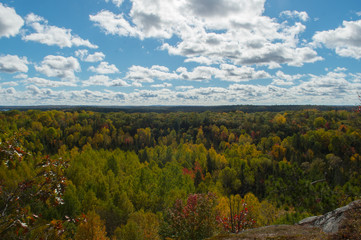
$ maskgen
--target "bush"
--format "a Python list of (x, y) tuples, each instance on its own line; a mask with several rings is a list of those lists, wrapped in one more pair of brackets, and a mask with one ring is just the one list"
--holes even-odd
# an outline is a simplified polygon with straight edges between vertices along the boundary
[(229, 216), (222, 217), (218, 217), (217, 220), (223, 227), (225, 232), (232, 233), (238, 233), (246, 229), (247, 229), (251, 228), (255, 226), (256, 222), (252, 217), (252, 214), (250, 214), (250, 209), (245, 201), (241, 199), (242, 198), (238, 195), (234, 196), (231, 196), (230, 200), (229, 201), (230, 212)]
[(188, 197), (186, 204), (184, 204), (182, 200), (177, 200), (173, 207), (167, 210), (161, 232), (162, 237), (168, 237), (183, 240), (198, 240), (207, 238), (212, 236), (217, 228), (216, 213), (215, 209), (216, 203), (216, 199), (215, 194), (209, 193), (207, 194), (193, 194)]

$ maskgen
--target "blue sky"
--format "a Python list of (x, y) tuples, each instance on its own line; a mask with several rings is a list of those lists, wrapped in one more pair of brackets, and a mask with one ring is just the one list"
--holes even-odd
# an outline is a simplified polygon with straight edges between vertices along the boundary
[(361, 86), (361, 5), (358, 1), (312, 0), (299, 1), (283, 0), (84, 0), (43, 1), (13, 0), (0, 2), (0, 105), (191, 105), (286, 104), (357, 105)]

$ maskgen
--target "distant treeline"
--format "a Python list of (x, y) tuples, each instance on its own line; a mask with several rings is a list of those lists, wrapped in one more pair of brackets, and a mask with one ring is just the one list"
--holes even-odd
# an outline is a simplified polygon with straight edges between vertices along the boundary
[(120, 111), (128, 113), (142, 113), (153, 112), (157, 113), (178, 112), (203, 112), (208, 111), (219, 112), (223, 112), (242, 111), (247, 113), (262, 112), (270, 112), (293, 111), (311, 109), (316, 109), (322, 111), (339, 110), (354, 111), (356, 108), (356, 106), (345, 105), (346, 106), (318, 105), (235, 105), (213, 106), (79, 106), (57, 105), (47, 105), (43, 106), (0, 106), (0, 111), (4, 111), (19, 110), (19, 111), (36, 110), (46, 111), (53, 110), (76, 111), (83, 111), (81, 110), (106, 113), (111, 112), (120, 112)]

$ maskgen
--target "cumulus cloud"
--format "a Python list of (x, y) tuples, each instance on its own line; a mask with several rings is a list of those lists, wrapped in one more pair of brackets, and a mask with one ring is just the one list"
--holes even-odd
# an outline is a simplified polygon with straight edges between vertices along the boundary
[(356, 73), (354, 74), (350, 74), (350, 75), (352, 78), (352, 82), (357, 83), (361, 83), (361, 73)]
[[(111, 0), (114, 5), (115, 4), (118, 8), (119, 7), (122, 5), (123, 1), (124, 0)], [(109, 2), (110, 0), (105, 0), (105, 2)]]
[(26, 41), (32, 41), (39, 42), (51, 46), (55, 45), (61, 47), (59, 48), (78, 46), (76, 47), (82, 46), (90, 48), (97, 48), (99, 47), (93, 44), (88, 40), (85, 40), (76, 35), (73, 35), (71, 29), (61, 28), (54, 26), (48, 25), (48, 21), (41, 17), (32, 13), (26, 16), (26, 24), (31, 27), (35, 31), (32, 33), (30, 33), (23, 36), (22, 39)]
[(178, 86), (174, 88), (177, 90), (181, 90), (182, 91), (192, 89), (194, 89), (194, 86)]
[(21, 74), (18, 74), (12, 77), (15, 79), (24, 79), (28, 78), (28, 75), (23, 73), (19, 73)]
[(337, 69), (336, 67), (334, 71), (336, 72), (340, 72), (347, 71), (347, 68), (343, 67), (337, 67)]
[(26, 88), (31, 95), (35, 96), (41, 94), (41, 90), (37, 87), (33, 85), (32, 85), (30, 86), (29, 86)]
[(140, 88), (141, 87), (143, 87), (142, 83), (138, 82), (134, 82), (133, 81), (132, 86)]
[[(105, 105), (103, 104), (115, 105), (119, 104), (134, 105), (195, 105), (204, 104), (211, 105), (234, 104), (283, 104), (286, 102), (290, 104), (298, 104), (301, 102), (305, 104), (353, 104), (357, 99), (357, 91), (361, 86), (360, 81), (352, 81), (356, 78), (360, 78), (360, 73), (352, 74), (345, 71), (333, 71), (321, 76), (309, 75), (303, 75), (302, 80), (299, 84), (291, 86), (283, 87), (272, 85), (255, 85), (240, 83), (231, 84), (229, 87), (207, 87), (195, 88), (192, 86), (178, 86), (173, 89), (165, 88), (155, 88), (151, 90), (136, 90), (130, 93), (125, 93), (106, 90), (101, 91), (81, 90), (72, 91), (68, 90), (53, 90), (46, 88), (42, 88), (34, 84), (27, 86), (26, 91), (17, 91), (13, 88), (0, 89), (0, 103), (27, 104), (49, 104), (56, 103), (60, 101), (66, 104), (71, 104), (75, 102), (82, 104)], [(101, 84), (110, 86), (114, 81), (106, 75), (96, 77), (88, 79), (94, 82), (86, 86)], [(280, 71), (275, 76), (286, 81), (295, 81), (296, 76), (286, 74)]]
[(333, 30), (317, 32), (313, 37), (314, 42), (317, 44), (321, 44), (328, 48), (335, 50), (337, 54), (343, 57), (351, 57), (357, 59), (361, 59), (361, 20), (356, 21), (343, 21), (343, 26), (337, 28)]
[(102, 92), (100, 91), (81, 90), (79, 91), (73, 91), (65, 94), (66, 98), (71, 100), (72, 101), (76, 101), (82, 104), (87, 104), (91, 103), (97, 105), (97, 104), (101, 104), (101, 105), (105, 103), (109, 105), (119, 105), (119, 103), (124, 102), (127, 96), (127, 94), (119, 92), (107, 91)]
[(21, 72), (28, 72), (28, 68), (27, 64), (29, 64), (26, 57), (19, 57), (15, 55), (1, 55), (0, 58), (0, 72), (10, 73)]
[(12, 87), (8, 88), (2, 89), (0, 89), (0, 94), (5, 95), (5, 96), (7, 95), (9, 96), (14, 95), (18, 92)]
[(16, 82), (12, 81), (8, 82), (4, 82), (0, 83), (0, 86), (5, 86), (14, 87), (20, 85)]
[[(274, 68), (286, 64), (292, 66), (301, 66), (305, 63), (311, 63), (322, 60), (310, 46), (299, 46), (299, 34), (305, 30), (305, 26), (298, 22), (291, 24), (286, 22), (278, 23), (273, 19), (263, 15), (265, 0), (191, 0), (177, 1), (173, 0), (163, 1), (131, 0), (132, 6), (129, 13), (115, 14), (105, 9), (89, 18), (107, 34), (136, 37), (141, 39), (148, 38), (160, 38), (165, 40), (160, 49), (167, 51), (171, 55), (177, 55), (184, 56), (186, 62), (196, 62), (209, 65), (227, 62), (238, 65), (264, 65)], [(306, 12), (289, 11), (282, 14), (299, 18), (304, 22), (309, 18)], [(166, 40), (175, 36), (180, 40), (176, 42)]]
[(175, 72), (171, 72), (168, 68), (163, 66), (155, 65), (150, 68), (139, 66), (134, 66), (130, 67), (127, 74), (125, 78), (134, 82), (141, 83), (152, 83), (156, 80), (180, 80), (193, 81), (204, 82), (209, 81), (213, 79), (218, 79), (224, 81), (239, 82), (244, 81), (248, 81), (258, 79), (270, 78), (272, 76), (263, 70), (259, 71), (255, 70), (254, 68), (245, 66), (239, 67), (229, 64), (221, 64), (219, 68), (207, 66), (200, 66), (196, 67), (190, 71), (184, 67), (179, 67)]
[(177, 71), (179, 74), (180, 78), (184, 80), (195, 81), (208, 81), (212, 79), (212, 78), (218, 70), (219, 69), (211, 67), (205, 66), (199, 66), (195, 68), (190, 73), (186, 68), (182, 67), (178, 68)]
[(281, 12), (280, 16), (284, 16), (292, 18), (298, 18), (303, 21), (307, 21), (309, 18), (308, 14), (307, 13), (303, 11), (301, 12), (295, 10), (293, 11), (287, 10), (282, 12)]
[(153, 88), (169, 88), (173, 86), (172, 84), (168, 83), (164, 83), (160, 84), (156, 84), (150, 86)]
[(27, 78), (25, 81), (26, 84), (31, 84), (35, 86), (42, 87), (51, 87), (55, 88), (58, 87), (66, 87), (64, 86), (71, 87), (76, 87), (77, 85), (77, 84), (71, 81), (55, 81), (37, 77), (33, 77), (31, 78)]
[(83, 82), (83, 86), (88, 86), (95, 85), (106, 86), (108, 85), (110, 80), (109, 76), (103, 75), (94, 75), (96, 76), (91, 76), (88, 80), (84, 81)]
[(14, 8), (11, 8), (6, 6), (1, 3), (0, 4), (0, 38), (3, 37), (11, 37), (17, 35), (24, 24), (24, 22), (22, 18), (17, 14)]
[(109, 64), (108, 62), (102, 62), (96, 67), (92, 66), (87, 70), (98, 73), (99, 74), (109, 74), (118, 73), (119, 71), (117, 67), (113, 64)]
[(130, 24), (126, 19), (125, 21), (123, 14), (121, 14), (117, 15), (107, 10), (102, 10), (102, 11), (98, 13), (95, 15), (91, 15), (89, 16), (91, 21), (96, 22), (94, 23), (107, 33), (105, 34), (109, 34), (123, 36), (133, 36), (131, 37), (139, 36), (139, 32), (133, 27)]
[(111, 79), (109, 76), (105, 75), (95, 75), (90, 77), (89, 78), (89, 79), (85, 81), (83, 81), (83, 86), (96, 86), (115, 87), (123, 87), (130, 86), (127, 82), (121, 79)]
[(81, 59), (82, 61), (89, 62), (98, 62), (104, 60), (105, 56), (105, 54), (101, 52), (96, 52), (92, 54), (89, 54), (88, 50), (84, 49), (80, 49), (82, 50), (77, 50), (75, 53), (75, 55)]
[(248, 81), (258, 79), (270, 78), (271, 76), (266, 72), (262, 70), (257, 72), (254, 68), (246, 66), (238, 67), (234, 65), (226, 64), (221, 64), (219, 68), (210, 67), (206, 66), (200, 66), (193, 69), (190, 73), (186, 68), (182, 67), (177, 69), (179, 73), (180, 78), (184, 80), (197, 81), (208, 81), (214, 78), (219, 79), (223, 81), (228, 81), (235, 82)]
[(310, 75), (310, 80), (299, 85), (295, 87), (298, 93), (299, 94), (307, 96), (317, 96), (315, 97), (325, 96), (329, 98), (331, 97), (335, 99), (344, 97), (354, 90), (352, 89), (356, 86), (346, 80), (347, 74), (342, 72), (330, 72), (325, 75), (319, 76), (314, 75)]
[(177, 79), (178, 75), (177, 74), (173, 72), (169, 72), (168, 68), (163, 66), (155, 65), (150, 68), (148, 68), (140, 66), (134, 66), (134, 65), (129, 68), (128, 73), (127, 73), (125, 78), (131, 81), (139, 83), (150, 83), (154, 82), (155, 79), (162, 80), (168, 80)]
[(37, 71), (44, 74), (49, 77), (58, 77), (63, 79), (74, 80), (76, 79), (75, 74), (75, 72), (79, 72), (81, 69), (80, 65), (77, 59), (73, 57), (67, 57), (50, 55), (45, 57), (40, 66), (36, 65), (35, 67), (36, 71)]
[(215, 76), (215, 77), (220, 79), (224, 81), (229, 81), (236, 82), (247, 81), (257, 79), (262, 79), (268, 78), (272, 77), (266, 72), (262, 70), (263, 71), (256, 71), (254, 68), (245, 66), (239, 67), (233, 65), (227, 64), (221, 64), (220, 69)]
[(289, 86), (294, 85), (296, 80), (298, 80), (304, 76), (305, 75), (300, 74), (292, 75), (285, 74), (285, 73), (281, 71), (277, 71), (275, 76), (274, 77), (272, 84), (280, 86)]

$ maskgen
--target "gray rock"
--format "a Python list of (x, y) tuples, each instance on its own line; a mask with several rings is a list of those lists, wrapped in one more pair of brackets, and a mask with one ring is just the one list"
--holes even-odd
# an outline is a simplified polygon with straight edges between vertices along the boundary
[(309, 226), (318, 227), (322, 229), (325, 233), (337, 233), (340, 225), (342, 221), (345, 217), (344, 214), (349, 211), (353, 209), (358, 205), (361, 204), (361, 200), (357, 200), (343, 207), (337, 209), (333, 211), (327, 213), (323, 215), (306, 218), (297, 223), (298, 225), (305, 226)]

